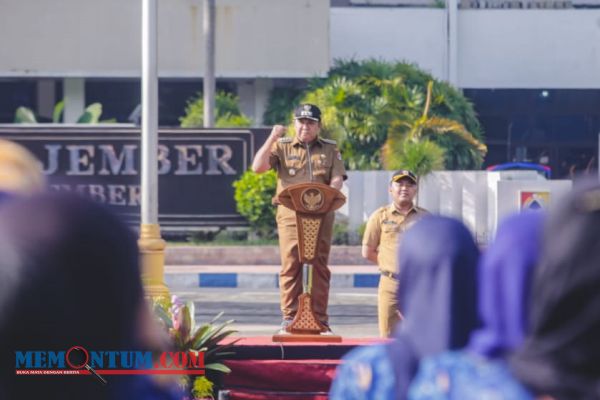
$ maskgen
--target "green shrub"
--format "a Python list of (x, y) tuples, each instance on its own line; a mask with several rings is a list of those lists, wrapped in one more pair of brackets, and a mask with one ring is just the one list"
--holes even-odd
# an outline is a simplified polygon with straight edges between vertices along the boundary
[(282, 124), (286, 125), (291, 119), (293, 110), (299, 103), (303, 95), (302, 90), (294, 87), (279, 87), (271, 89), (266, 109), (263, 115), (263, 125), (269, 125)]
[(30, 109), (26, 107), (22, 106), (17, 108), (16, 113), (15, 111), (14, 123), (37, 123), (37, 119), (34, 112)]
[[(239, 99), (233, 94), (220, 91), (216, 93), (215, 100), (215, 127), (220, 128), (243, 127), (249, 127), (252, 123), (251, 119), (241, 113), (238, 103)], [(198, 93), (196, 97), (188, 100), (184, 116), (180, 118), (180, 126), (185, 128), (198, 127), (203, 127), (203, 114), (204, 102), (202, 93)]]
[(209, 322), (198, 326), (195, 321), (195, 306), (193, 301), (184, 302), (176, 296), (169, 297), (162, 296), (152, 298), (150, 306), (158, 323), (164, 328), (174, 350), (184, 352), (197, 354), (203, 351), (206, 374), (206, 378), (192, 375), (182, 375), (179, 383), (186, 392), (194, 395), (212, 395), (214, 382), (224, 373), (232, 372), (223, 362), (236, 353), (232, 351), (235, 344), (239, 339), (223, 344), (223, 340), (239, 331), (229, 328), (235, 320), (230, 320), (220, 323), (216, 321), (224, 314), (221, 312)]
[[(453, 122), (462, 132), (466, 132), (478, 141), (483, 143), (483, 132), (472, 105), (459, 90), (444, 82), (439, 81), (413, 64), (375, 60), (355, 61), (337, 61), (326, 77), (312, 79), (302, 101), (314, 103), (321, 107), (323, 131), (337, 141), (348, 168), (361, 170), (382, 169), (381, 149), (393, 131), (403, 134), (424, 124), (424, 130), (435, 144), (446, 152), (442, 161), (444, 169), (477, 169), (481, 167), (481, 155), (474, 146), (459, 135), (448, 135), (449, 122)], [(426, 109), (427, 119), (422, 118)]]
[(217, 236), (222, 232), (221, 228), (217, 229), (207, 229), (198, 231), (191, 233), (188, 237), (188, 241), (196, 245), (214, 241)]
[(95, 124), (100, 122), (100, 116), (101, 118), (103, 108), (101, 103), (94, 103), (86, 107), (82, 115), (78, 118), (77, 123), (90, 124)]
[(213, 399), (214, 388), (213, 390), (214, 384), (204, 376), (196, 377), (193, 383), (191, 392), (195, 399), (203, 399), (208, 398)]
[[(81, 124), (115, 123), (116, 119), (100, 120), (103, 107), (101, 103), (92, 103), (86, 107), (83, 114), (77, 119), (76, 123)], [(38, 123), (37, 118), (33, 110), (22, 106), (17, 108), (14, 119), (14, 123)], [(52, 123), (61, 123), (61, 117), (63, 113), (65, 105), (64, 100), (63, 100), (55, 104), (53, 112)]]
[(333, 226), (332, 245), (349, 245), (348, 225), (347, 221), (343, 220), (339, 222), (337, 220), (339, 219), (336, 214), (336, 221)]
[(215, 236), (214, 241), (219, 242), (227, 243), (228, 242), (234, 243), (239, 242), (248, 242), (248, 230), (243, 230), (223, 229)]
[(357, 229), (357, 233), (359, 237), (359, 238), (361, 241), (363, 237), (366, 230), (366, 222), (363, 222)]
[(275, 171), (270, 170), (265, 173), (259, 174), (247, 170), (233, 185), (235, 189), (234, 199), (235, 197), (237, 211), (248, 220), (250, 226), (260, 238), (273, 238), (275, 235), (275, 225), (276, 227), (275, 214), (276, 208), (272, 204), (272, 198), (275, 194), (277, 180)]

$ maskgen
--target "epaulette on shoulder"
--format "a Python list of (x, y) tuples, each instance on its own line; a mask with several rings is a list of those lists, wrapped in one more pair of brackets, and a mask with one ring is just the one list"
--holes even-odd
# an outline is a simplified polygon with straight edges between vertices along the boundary
[(280, 143), (290, 143), (292, 142), (292, 138), (290, 137), (281, 137), (283, 138), (279, 138), (278, 141)]
[(326, 143), (335, 145), (337, 144), (336, 140), (331, 139), (321, 138), (322, 141)]

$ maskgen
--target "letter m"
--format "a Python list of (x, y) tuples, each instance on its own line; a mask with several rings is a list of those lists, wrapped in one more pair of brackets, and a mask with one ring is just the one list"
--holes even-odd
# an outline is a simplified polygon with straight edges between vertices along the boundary
[(16, 351), (16, 363), (15, 367), (18, 368), (31, 368), (32, 366), (32, 356), (31, 352), (27, 351), (27, 352)]
[(187, 353), (189, 357), (188, 367), (193, 368), (202, 369), (206, 368), (205, 367), (204, 357), (205, 355), (203, 351), (197, 352), (191, 351)]
[(137, 173), (134, 166), (134, 152), (138, 146), (134, 145), (124, 145), (121, 153), (118, 156), (113, 145), (99, 145), (98, 147), (102, 154), (102, 166), (98, 174), (101, 175), (110, 175), (108, 174), (117, 175), (136, 175)]

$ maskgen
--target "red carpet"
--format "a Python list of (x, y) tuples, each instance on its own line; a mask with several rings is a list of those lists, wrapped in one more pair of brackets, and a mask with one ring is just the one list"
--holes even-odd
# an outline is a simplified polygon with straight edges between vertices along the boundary
[(327, 400), (328, 396), (325, 394), (307, 394), (305, 393), (295, 394), (284, 392), (275, 392), (271, 391), (267, 392), (263, 391), (259, 392), (244, 390), (230, 390), (228, 399), (233, 400), (271, 400), (275, 399), (286, 400)]
[(229, 361), (225, 363), (231, 368), (232, 373), (227, 375), (224, 380), (226, 387), (261, 389), (278, 391), (307, 392), (327, 392), (335, 373), (339, 360), (328, 360), (324, 361), (310, 360), (246, 360), (244, 361)]
[[(243, 337), (230, 336), (222, 341), (223, 344), (238, 340), (238, 346), (262, 345), (277, 346), (280, 344), (278, 343), (272, 343), (272, 336), (265, 336)], [(332, 344), (315, 342), (307, 344), (316, 344), (324, 346), (335, 345), (339, 346), (342, 345), (351, 345), (355, 346), (360, 345), (385, 341), (385, 339), (375, 338), (343, 338), (341, 343), (334, 343)], [(303, 346), (308, 343), (302, 343), (288, 342), (284, 345), (297, 346)]]
[(225, 362), (233, 372), (224, 376), (223, 385), (225, 390), (229, 390), (229, 399), (249, 400), (276, 399), (314, 400), (321, 399), (327, 399), (327, 394), (335, 374), (335, 369), (340, 363), (339, 359), (348, 351), (357, 346), (379, 342), (379, 339), (352, 339), (344, 340), (340, 343), (273, 343), (270, 337), (242, 338), (235, 346), (236, 358)]
[(263, 391), (258, 392), (249, 390), (230, 390), (228, 400), (271, 400), (275, 399), (286, 400), (286, 399), (293, 400), (327, 400), (328, 398), (327, 394), (312, 394), (302, 393), (296, 394), (285, 392)]
[[(235, 346), (236, 355), (232, 359), (241, 360), (254, 360), (261, 359), (265, 360), (274, 359), (282, 360), (323, 359), (330, 359), (337, 360), (353, 348), (358, 346), (377, 342), (381, 340), (377, 338), (359, 339), (353, 338), (347, 339), (343, 339), (341, 343), (321, 343), (317, 342), (299, 343), (273, 343), (271, 336), (253, 337), (241, 338)], [(229, 338), (223, 342), (228, 343), (238, 338)]]

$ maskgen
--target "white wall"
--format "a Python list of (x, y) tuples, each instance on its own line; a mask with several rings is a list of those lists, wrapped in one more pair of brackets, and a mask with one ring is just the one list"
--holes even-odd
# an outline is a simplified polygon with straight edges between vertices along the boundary
[[(141, 0), (0, 0), (0, 76), (138, 77), (141, 72)], [(329, 66), (329, 0), (218, 0), (216, 10), (216, 75), (222, 77), (308, 77), (325, 74)], [(159, 0), (158, 22), (159, 28), (159, 74), (164, 77), (200, 77), (203, 70), (202, 0)]]
[[(330, 0), (218, 0), (217, 5), (217, 76), (232, 78), (279, 78), (309, 77), (326, 73), (333, 59), (340, 58), (403, 60), (415, 63), (438, 78), (447, 79), (447, 23), (445, 9), (381, 7), (329, 7)], [(458, 87), (470, 88), (600, 88), (600, 9), (525, 10), (521, 9), (460, 9), (458, 13)], [(23, 76), (52, 77), (138, 77), (140, 73), (141, 0), (0, 0), (0, 77)], [(202, 0), (159, 0), (159, 70), (162, 77), (202, 77)]]
[[(458, 10), (458, 87), (467, 88), (600, 88), (600, 10), (591, 9), (533, 10), (512, 9), (462, 10)], [(380, 8), (331, 8), (331, 58), (378, 58), (386, 60), (404, 60), (415, 63), (441, 79), (447, 79), (447, 45), (445, 9)]]
[(460, 10), (459, 15), (459, 87), (469, 88), (600, 88), (600, 10)]
[(415, 63), (435, 76), (442, 79), (446, 78), (446, 15), (444, 9), (412, 8), (353, 8), (335, 7), (331, 9), (331, 59), (359, 59), (374, 58), (394, 61), (401, 60)]
[(254, 126), (263, 126), (263, 116), (268, 103), (270, 93), (273, 87), (273, 80), (269, 79), (254, 79), (252, 80), (245, 80), (237, 83), (237, 95), (239, 99), (239, 106), (242, 113), (252, 118)]
[[(463, 221), (471, 231), (479, 244), (486, 244), (493, 236), (499, 221), (509, 214), (520, 210), (520, 191), (550, 191), (550, 209), (560, 203), (556, 200), (571, 189), (571, 180), (547, 180), (534, 171), (504, 171), (498, 172), (476, 171), (436, 171), (422, 178), (420, 182), (417, 204), (432, 213), (454, 217)], [(369, 215), (378, 208), (391, 202), (387, 186), (394, 171), (350, 171), (342, 191), (348, 197), (347, 202), (338, 212), (347, 217), (351, 229), (355, 229), (368, 219)]]

